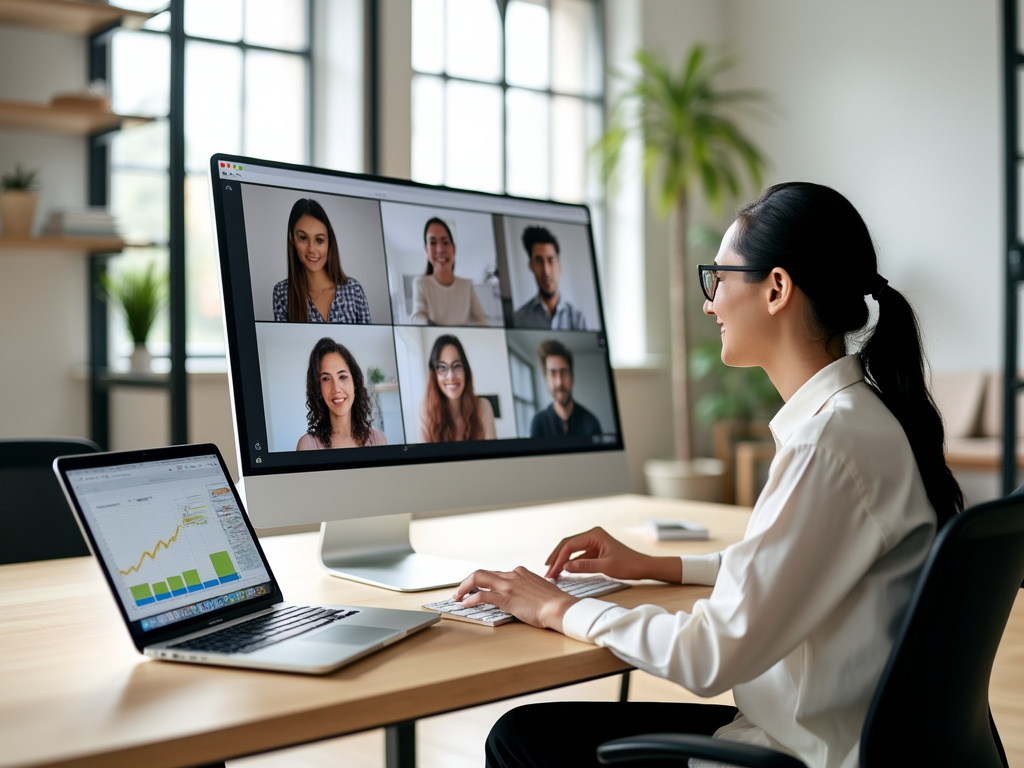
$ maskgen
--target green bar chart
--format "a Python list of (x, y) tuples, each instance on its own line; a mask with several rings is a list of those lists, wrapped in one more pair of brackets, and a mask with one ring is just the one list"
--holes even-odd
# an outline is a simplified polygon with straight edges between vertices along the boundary
[(140, 607), (156, 602), (199, 591), (240, 579), (228, 552), (225, 550), (209, 554), (210, 564), (216, 577), (203, 581), (198, 568), (189, 569), (177, 574), (167, 575), (163, 581), (144, 583), (129, 586), (129, 590), (136, 605)]

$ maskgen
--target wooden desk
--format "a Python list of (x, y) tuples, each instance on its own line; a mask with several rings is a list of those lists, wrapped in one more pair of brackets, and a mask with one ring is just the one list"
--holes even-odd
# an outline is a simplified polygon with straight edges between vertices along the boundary
[[(620, 672), (630, 668), (606, 650), (517, 623), (490, 629), (447, 620), (324, 678), (239, 670), (147, 660), (135, 651), (95, 562), (90, 557), (0, 567), (0, 766), (146, 767), (156, 768), (202, 764), (392, 724)], [(471, 541), (485, 567), (508, 568), (521, 564), (537, 569), (561, 537), (601, 524), (631, 546), (654, 553), (696, 553), (716, 550), (742, 537), (749, 510), (729, 506), (627, 496), (414, 522), (414, 544), (422, 551), (467, 558), (466, 542)], [(287, 599), (294, 602), (347, 603), (412, 608), (450, 594), (450, 590), (403, 594), (352, 583), (330, 576), (319, 568), (315, 533), (263, 538), (264, 546)], [(670, 609), (687, 609), (710, 588), (663, 585), (651, 581), (614, 595), (615, 601), (628, 606), (654, 601)], [(687, 517), (707, 524), (713, 536), (708, 542), (651, 543), (641, 528), (642, 519), (654, 517)]]

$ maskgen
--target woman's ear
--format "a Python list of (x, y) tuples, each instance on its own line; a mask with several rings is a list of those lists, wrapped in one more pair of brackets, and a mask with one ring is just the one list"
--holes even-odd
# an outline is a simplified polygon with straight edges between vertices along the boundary
[(769, 274), (767, 281), (766, 297), (769, 315), (776, 315), (790, 304), (796, 286), (785, 269), (776, 266)]

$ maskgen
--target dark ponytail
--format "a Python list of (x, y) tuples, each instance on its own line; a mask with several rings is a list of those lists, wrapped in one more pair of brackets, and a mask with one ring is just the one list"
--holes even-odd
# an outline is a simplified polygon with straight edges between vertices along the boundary
[(945, 461), (943, 423), (926, 384), (924, 357), (916, 317), (908, 301), (877, 274), (877, 256), (866, 225), (852, 204), (834, 189), (805, 182), (792, 182), (772, 186), (757, 200), (739, 210), (733, 249), (749, 265), (763, 270), (746, 274), (749, 281), (763, 279), (774, 267), (784, 268), (806, 297), (826, 350), (844, 354), (846, 337), (864, 329), (870, 316), (864, 296), (871, 294), (878, 303), (878, 319), (859, 352), (867, 382), (901, 424), (909, 442), (940, 527), (963, 508), (963, 492)]
[(867, 381), (902, 425), (912, 448), (930, 500), (937, 513), (940, 526), (962, 510), (964, 505), (962, 490), (945, 461), (943, 423), (926, 384), (925, 363), (921, 347), (918, 325), (913, 309), (902, 294), (886, 285), (878, 294), (878, 318), (873, 332), (862, 347), (860, 354)]

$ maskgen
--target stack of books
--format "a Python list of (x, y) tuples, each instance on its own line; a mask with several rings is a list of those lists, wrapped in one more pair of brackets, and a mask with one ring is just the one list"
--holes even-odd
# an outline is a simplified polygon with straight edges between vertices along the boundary
[(78, 209), (55, 210), (50, 215), (45, 230), (46, 234), (59, 235), (115, 236), (118, 234), (115, 219), (106, 207), (97, 206)]

